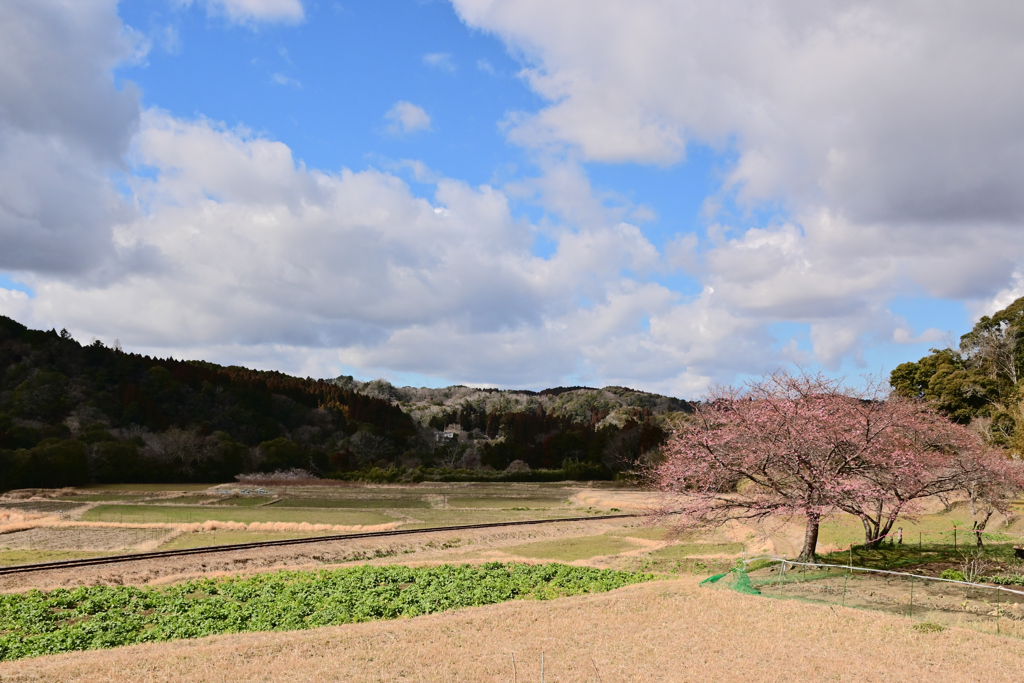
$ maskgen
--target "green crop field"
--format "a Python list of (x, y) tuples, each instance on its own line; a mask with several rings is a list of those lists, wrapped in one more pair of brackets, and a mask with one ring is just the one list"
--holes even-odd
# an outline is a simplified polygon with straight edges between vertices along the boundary
[(504, 497), (489, 497), (478, 496), (474, 497), (447, 497), (447, 505), (451, 508), (521, 509), (525, 508), (534, 509), (569, 508), (572, 504), (567, 504), (565, 498), (526, 498)]
[(666, 540), (671, 534), (671, 530), (665, 527), (657, 526), (652, 526), (638, 525), (615, 530), (608, 532), (610, 535), (625, 536), (650, 540)]
[(310, 523), (340, 525), (375, 525), (397, 521), (379, 512), (313, 509), (280, 509), (275, 506), (252, 508), (239, 508), (202, 506), (97, 505), (82, 516), (83, 521), (93, 521), (135, 523), (184, 523), (210, 521), (228, 521), (245, 523), (266, 522)]
[(696, 556), (719, 555), (740, 555), (745, 547), (740, 543), (684, 543), (659, 549), (651, 553), (651, 558), (662, 559), (684, 559)]
[(491, 563), (480, 566), (440, 566), (424, 568), (366, 566), (318, 572), (283, 571), (242, 578), (202, 579), (167, 587), (100, 586), (0, 595), (0, 661), (65, 652), (240, 632), (293, 630), (356, 622), (406, 617), (518, 599), (546, 599), (609, 590), (653, 579), (652, 575), (554, 564), (534, 565)]
[(161, 498), (148, 501), (149, 504), (158, 504), (162, 505), (166, 504), (179, 505), (193, 505), (201, 503), (210, 503), (219, 500), (220, 497), (212, 495), (195, 494), (191, 495), (186, 495), (169, 498)]
[(127, 493), (109, 492), (107, 493), (78, 493), (66, 496), (59, 496), (55, 500), (81, 504), (91, 502), (133, 502), (143, 500), (152, 496), (145, 494), (135, 494)]
[(427, 527), (514, 521), (578, 516), (582, 516), (579, 510), (518, 510), (496, 509), (418, 509), (408, 511), (407, 516), (418, 521), (407, 524), (403, 524), (403, 528), (422, 528)]
[(100, 551), (68, 550), (46, 550), (17, 549), (13, 550), (0, 550), (0, 566), (27, 564), (94, 557), (110, 553)]
[(210, 503), (210, 505), (241, 507), (254, 507), (268, 503), (273, 499), (268, 496), (241, 497), (223, 498)]
[(599, 556), (617, 554), (634, 546), (630, 542), (620, 537), (600, 535), (586, 537), (568, 538), (524, 544), (501, 549), (505, 552), (521, 557), (567, 561), (574, 561)]
[(430, 503), (421, 498), (411, 497), (390, 498), (386, 497), (374, 498), (285, 498), (274, 504), (274, 507), (283, 508), (338, 508), (361, 509), (403, 509), (430, 508)]

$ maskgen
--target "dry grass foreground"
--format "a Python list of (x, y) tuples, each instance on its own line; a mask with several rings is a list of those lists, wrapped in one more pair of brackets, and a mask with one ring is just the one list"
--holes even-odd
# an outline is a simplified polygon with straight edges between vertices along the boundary
[(298, 632), (232, 635), (23, 660), (0, 665), (0, 681), (513, 681), (512, 656), (514, 652), (519, 683), (539, 681), (541, 656), (544, 652), (546, 681), (855, 681), (1021, 681), (1024, 668), (1024, 642), (955, 628), (934, 634), (915, 631), (913, 620), (879, 613), (763, 598), (698, 587), (694, 578), (632, 586), (609, 593), (569, 598), (550, 602), (522, 601), (395, 621), (365, 623)]

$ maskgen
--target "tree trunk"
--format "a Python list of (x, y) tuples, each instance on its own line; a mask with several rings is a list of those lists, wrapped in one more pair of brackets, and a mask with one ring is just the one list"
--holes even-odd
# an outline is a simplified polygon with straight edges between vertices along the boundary
[(865, 532), (864, 548), (877, 548), (880, 544), (884, 533), (881, 528), (883, 504), (880, 500), (875, 503), (874, 517), (864, 511), (860, 515)]
[(872, 519), (869, 515), (861, 513), (860, 517), (864, 528), (865, 536), (864, 548), (871, 548), (877, 547), (878, 543), (879, 529), (879, 521), (876, 519)]
[(820, 519), (820, 515), (809, 513), (807, 516), (807, 523), (803, 547), (796, 561), (801, 562), (815, 563), (817, 561), (816, 552), (816, 547), (818, 538)]
[(975, 531), (977, 547), (982, 550), (984, 546), (982, 531), (986, 528), (987, 524), (993, 513), (990, 509), (988, 512), (980, 522), (976, 519), (973, 523), (972, 528)]
[(889, 535), (892, 530), (897, 518), (897, 513), (892, 513), (885, 522), (878, 530), (877, 539), (875, 546), (880, 546), (884, 539)]

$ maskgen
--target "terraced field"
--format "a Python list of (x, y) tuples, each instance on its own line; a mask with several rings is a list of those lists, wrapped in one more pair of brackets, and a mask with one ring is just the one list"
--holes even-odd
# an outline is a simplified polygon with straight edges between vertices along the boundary
[(172, 506), (160, 505), (100, 504), (85, 512), (81, 517), (82, 521), (129, 523), (177, 524), (210, 521), (235, 522), (244, 524), (273, 522), (342, 525), (378, 525), (398, 521), (393, 517), (376, 511), (360, 510), (341, 510), (317, 508), (239, 507), (232, 508), (225, 506)]

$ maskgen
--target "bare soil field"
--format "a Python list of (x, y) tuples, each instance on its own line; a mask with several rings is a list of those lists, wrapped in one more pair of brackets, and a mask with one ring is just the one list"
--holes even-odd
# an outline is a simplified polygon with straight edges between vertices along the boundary
[(101, 527), (37, 527), (0, 535), (0, 549), (21, 550), (105, 550), (114, 551), (129, 550), (145, 543), (154, 547), (175, 531), (165, 528)]
[[(18, 564), (30, 556), (35, 563), (105, 552), (147, 551), (363, 531), (428, 527), (609, 514), (611, 510), (581, 503), (574, 498), (591, 487), (559, 484), (470, 484), (436, 485), (298, 485), (246, 488), (235, 485), (200, 486), (148, 486), (122, 485), (104, 488), (27, 489), (0, 495), (0, 564)], [(395, 556), (391, 548), (328, 554), (329, 561)], [(309, 554), (291, 558), (308, 563)], [(81, 580), (95, 580), (90, 573)], [(276, 558), (269, 566), (280, 566)]]
[[(562, 543), (550, 544), (548, 553), (534, 551), (529, 558), (522, 557), (510, 548), (538, 542), (598, 536), (596, 543), (589, 553), (576, 542), (572, 550), (577, 556), (593, 558), (607, 555), (603, 533), (614, 532), (621, 534), (612, 539), (623, 548), (632, 547), (627, 536), (629, 520), (595, 520), (594, 521), (557, 523), (551, 525), (418, 534), (414, 536), (342, 540), (306, 545), (251, 549), (208, 555), (151, 559), (119, 564), (0, 576), (0, 592), (18, 592), (34, 588), (47, 589), (85, 585), (144, 585), (156, 583), (168, 583), (217, 574), (236, 574), (284, 569), (307, 569), (370, 562), (381, 564), (430, 564), (522, 559), (537, 561), (561, 559)], [(580, 561), (596, 567), (623, 568), (620, 564), (637, 564), (636, 558), (618, 559), (614, 556), (595, 561)], [(175, 545), (192, 544), (194, 534), (176, 536)]]
[(916, 621), (896, 615), (772, 599), (698, 587), (696, 577), (631, 586), (608, 593), (549, 601), (521, 601), (395, 621), (365, 623), (298, 632), (231, 635), (202, 639), (53, 656), (0, 664), (0, 680), (9, 681), (483, 681), (540, 682), (542, 653), (545, 681), (876, 681), (1019, 681), (1024, 660), (1024, 642), (955, 628), (939, 632), (920, 632)]

